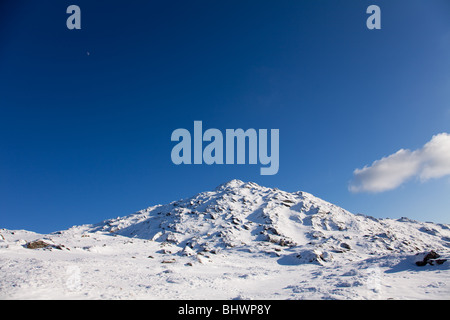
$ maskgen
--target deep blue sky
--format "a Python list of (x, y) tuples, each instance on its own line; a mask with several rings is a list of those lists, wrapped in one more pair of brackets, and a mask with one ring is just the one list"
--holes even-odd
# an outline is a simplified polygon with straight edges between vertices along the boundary
[[(402, 148), (418, 149), (438, 132), (450, 132), (450, 6), (449, 0), (343, 1), (326, 0), (282, 1), (167, 1), (5, 0), (0, 3), (0, 227), (47, 232), (128, 214), (155, 204), (165, 203), (212, 189), (222, 183), (235, 178), (289, 191), (306, 191), (356, 213), (395, 218), (406, 216), (420, 220), (450, 223), (450, 179), (446, 178), (424, 182), (412, 181), (395, 190), (377, 194), (352, 194), (347, 190), (354, 171)], [(170, 141), (171, 132), (178, 128), (193, 129), (193, 120), (202, 120), (205, 128), (231, 129), (242, 128), (280, 129), (280, 170), (276, 176), (259, 176), (260, 165), (176, 166), (171, 162), (170, 153), (174, 143)], [(380, 5), (382, 12), (382, 30), (368, 30), (366, 8), (372, 4)], [(72, 3), (81, 7), (82, 30), (68, 30), (66, 9)]]

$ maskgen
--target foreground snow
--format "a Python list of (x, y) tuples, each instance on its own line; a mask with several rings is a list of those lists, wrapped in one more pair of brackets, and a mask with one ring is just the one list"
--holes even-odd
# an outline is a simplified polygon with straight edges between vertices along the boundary
[[(398, 220), (380, 219), (354, 214), (303, 192), (289, 193), (235, 180), (214, 190), (166, 205), (153, 207), (129, 216), (109, 220), (93, 225), (78, 226), (48, 235), (42, 235), (27, 231), (0, 230), (0, 299), (340, 299), (450, 299), (450, 264), (416, 266), (416, 253), (433, 250), (448, 258), (450, 243), (450, 229), (448, 225), (418, 222), (403, 218)], [(45, 248), (29, 249), (26, 245), (41, 239)]]

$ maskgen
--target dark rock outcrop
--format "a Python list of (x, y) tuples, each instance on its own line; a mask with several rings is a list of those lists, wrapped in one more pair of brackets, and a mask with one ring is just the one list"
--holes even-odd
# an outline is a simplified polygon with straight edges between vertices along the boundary
[(418, 266), (424, 266), (428, 264), (433, 265), (437, 264), (438, 265), (442, 264), (448, 260), (446, 259), (439, 259), (440, 255), (434, 251), (433, 250), (431, 251), (417, 254), (415, 264)]

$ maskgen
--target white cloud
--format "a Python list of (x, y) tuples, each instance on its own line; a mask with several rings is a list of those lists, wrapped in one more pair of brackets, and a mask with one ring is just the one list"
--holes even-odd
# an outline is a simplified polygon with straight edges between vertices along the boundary
[(435, 136), (421, 148), (413, 151), (402, 149), (393, 154), (376, 161), (370, 166), (355, 170), (353, 179), (350, 183), (349, 188), (350, 192), (380, 192), (395, 189), (408, 180), (415, 177), (419, 179), (423, 182), (434, 178), (439, 178), (450, 175), (450, 134), (442, 133)]

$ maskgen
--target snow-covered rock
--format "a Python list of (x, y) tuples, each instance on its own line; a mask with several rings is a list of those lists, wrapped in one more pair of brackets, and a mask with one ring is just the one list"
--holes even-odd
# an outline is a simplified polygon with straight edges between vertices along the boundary
[(441, 258), (441, 255), (436, 252), (432, 250), (431, 251), (421, 252), (422, 253), (417, 253), (414, 258), (414, 261), (417, 266), (424, 266), (428, 264), (431, 265), (440, 265), (447, 261), (447, 259)]

